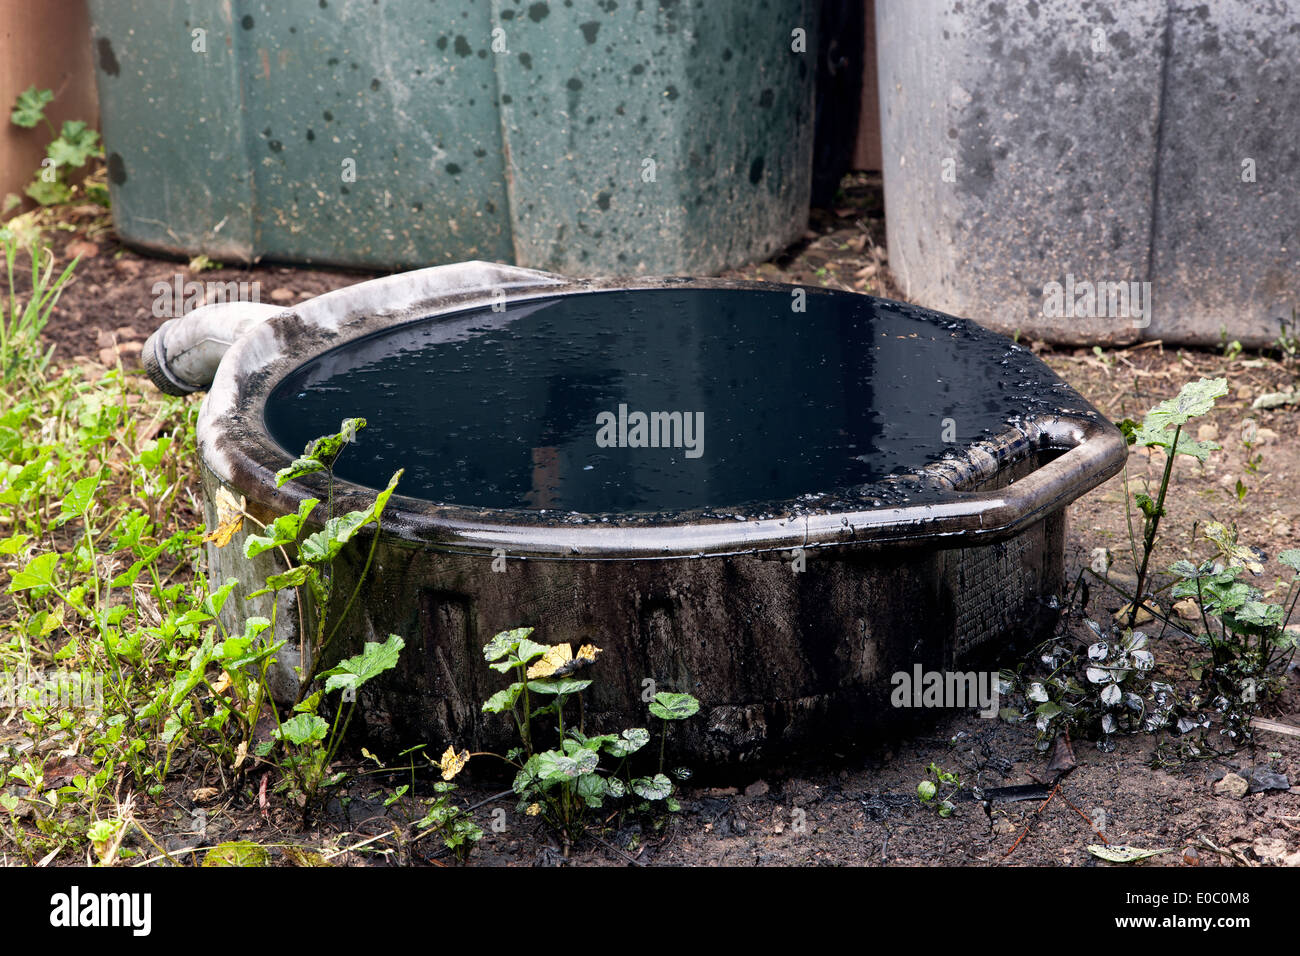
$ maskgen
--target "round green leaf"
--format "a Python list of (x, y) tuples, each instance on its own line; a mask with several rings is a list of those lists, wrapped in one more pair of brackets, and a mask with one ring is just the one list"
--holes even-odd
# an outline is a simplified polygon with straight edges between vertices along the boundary
[(645, 728), (632, 728), (623, 731), (617, 739), (610, 735), (611, 739), (604, 742), (604, 747), (607, 753), (617, 758), (622, 758), (628, 756), (645, 746), (650, 740), (650, 733)]
[(569, 678), (562, 678), (558, 679), (538, 680), (528, 681), (528, 689), (535, 693), (550, 695), (569, 695), (579, 693), (587, 688), (593, 682), (589, 680), (576, 680)]
[(662, 692), (656, 694), (649, 707), (651, 714), (665, 720), (679, 720), (688, 718), (699, 712), (699, 701), (690, 694)]
[(636, 778), (631, 781), (631, 788), (633, 792), (647, 800), (659, 800), (664, 799), (671, 795), (673, 786), (668, 777), (661, 772), (650, 778)]
[(329, 723), (322, 718), (313, 714), (302, 713), (282, 723), (280, 727), (273, 731), (273, 735), (279, 739), (284, 739), (298, 746), (311, 742), (323, 740), (329, 729)]

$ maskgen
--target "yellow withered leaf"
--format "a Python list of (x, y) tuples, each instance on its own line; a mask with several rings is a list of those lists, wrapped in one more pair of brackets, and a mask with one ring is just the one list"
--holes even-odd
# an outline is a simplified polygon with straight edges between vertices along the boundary
[(568, 643), (550, 646), (541, 659), (529, 667), (526, 675), (529, 679), (546, 678), (555, 675), (558, 669), (572, 660), (572, 648)]
[(217, 548), (224, 548), (242, 527), (246, 499), (242, 496), (237, 499), (226, 488), (220, 487), (216, 495), (217, 517), (217, 526), (203, 538), (204, 542), (213, 542)]
[(236, 518), (234, 521), (219, 525), (206, 535), (203, 540), (214, 543), (217, 548), (222, 548), (228, 545), (233, 537), (242, 528), (242, 518)]
[(237, 498), (227, 489), (223, 486), (218, 489), (216, 496), (217, 513), (218, 523), (226, 523), (242, 516), (246, 507), (246, 500), (244, 496)]
[(529, 668), (526, 676), (530, 679), (561, 677), (567, 676), (592, 664), (602, 649), (590, 644), (582, 645), (575, 657), (570, 645), (565, 643), (550, 647), (540, 660)]
[(215, 693), (219, 695), (224, 694), (230, 689), (231, 684), (230, 677), (227, 671), (223, 670), (216, 681), (213, 683), (212, 688)]
[(533, 803), (525, 811), (526, 815), (532, 816), (536, 816), (540, 815), (542, 809), (539, 803)]
[(450, 781), (462, 770), (470, 758), (470, 754), (467, 749), (457, 753), (454, 746), (449, 746), (440, 761), (441, 774), (444, 781)]

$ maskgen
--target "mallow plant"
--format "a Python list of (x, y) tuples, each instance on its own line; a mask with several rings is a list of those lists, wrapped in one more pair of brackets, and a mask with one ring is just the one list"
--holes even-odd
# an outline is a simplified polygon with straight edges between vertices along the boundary
[(633, 768), (634, 757), (651, 743), (652, 733), (647, 727), (631, 727), (608, 733), (595, 733), (585, 726), (582, 697), (594, 678), (579, 676), (595, 665), (600, 649), (587, 643), (575, 652), (570, 644), (545, 645), (531, 640), (532, 627), (498, 633), (484, 648), (484, 658), (492, 669), (506, 676), (510, 683), (483, 703), (484, 713), (510, 715), (520, 743), (501, 758), (516, 769), (512, 789), (518, 797), (518, 811), (541, 819), (560, 835), (566, 853), (590, 826), (590, 812), (612, 802), (626, 810), (647, 811), (659, 806), (669, 811), (679, 810), (674, 781), (690, 777), (684, 768), (665, 773), (666, 739), (670, 725), (695, 715), (700, 705), (691, 694), (658, 692), (649, 703), (650, 714), (660, 720), (660, 743), (657, 766)]

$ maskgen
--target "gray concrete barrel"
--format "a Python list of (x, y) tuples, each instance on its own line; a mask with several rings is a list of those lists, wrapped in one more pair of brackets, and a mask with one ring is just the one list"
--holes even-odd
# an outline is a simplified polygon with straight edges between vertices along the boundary
[(1300, 258), (1300, 150), (1294, 136), (1300, 121), (1300, 10), (1294, 2), (1205, 4), (1183, 0), (952, 2), (948, 0), (878, 0), (876, 7), (888, 242), (891, 267), (908, 298), (929, 307), (974, 318), (993, 328), (1059, 342), (1120, 343), (1148, 339), (1216, 345), (1225, 337), (1256, 345), (1271, 344), (1296, 305)]

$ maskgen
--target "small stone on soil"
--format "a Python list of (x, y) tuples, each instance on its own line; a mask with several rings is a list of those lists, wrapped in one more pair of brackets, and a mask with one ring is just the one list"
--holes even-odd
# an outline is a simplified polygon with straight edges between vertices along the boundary
[(1245, 796), (1249, 789), (1249, 784), (1245, 779), (1234, 773), (1228, 773), (1224, 777), (1214, 784), (1214, 791), (1217, 795), (1221, 795), (1239, 799)]
[(1260, 837), (1253, 842), (1252, 849), (1259, 860), (1263, 863), (1277, 865), (1282, 863), (1287, 854), (1287, 847), (1284, 840), (1270, 837)]
[[(1157, 612), (1161, 610), (1160, 606), (1156, 603), (1152, 601), (1145, 601), (1138, 609), (1133, 622), (1136, 626), (1153, 621), (1153, 617), (1146, 607), (1154, 608)], [(1130, 604), (1127, 603), (1114, 613), (1115, 621), (1126, 620), (1130, 612)]]

